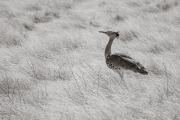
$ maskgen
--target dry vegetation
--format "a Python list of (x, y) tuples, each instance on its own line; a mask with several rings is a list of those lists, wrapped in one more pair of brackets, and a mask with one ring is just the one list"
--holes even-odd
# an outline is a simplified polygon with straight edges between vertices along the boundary
[[(0, 3), (0, 90), (0, 119), (5, 120), (179, 120), (180, 118), (180, 35), (180, 0), (94, 0), (90, 1), (84, 0), (1, 0)], [(140, 61), (149, 71), (149, 75), (143, 76), (138, 74), (130, 73), (125, 73), (125, 79), (128, 89), (126, 89), (118, 75), (107, 68), (104, 58), (104, 48), (108, 41), (107, 37), (98, 33), (99, 30), (105, 30), (120, 31), (120, 39), (116, 40), (113, 45), (113, 51), (125, 53)]]

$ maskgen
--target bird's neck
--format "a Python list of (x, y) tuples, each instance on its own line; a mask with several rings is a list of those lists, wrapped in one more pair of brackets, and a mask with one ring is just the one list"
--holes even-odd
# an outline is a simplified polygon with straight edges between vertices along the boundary
[(107, 58), (107, 56), (111, 54), (111, 47), (113, 42), (115, 38), (110, 38), (108, 43), (105, 49), (105, 58)]

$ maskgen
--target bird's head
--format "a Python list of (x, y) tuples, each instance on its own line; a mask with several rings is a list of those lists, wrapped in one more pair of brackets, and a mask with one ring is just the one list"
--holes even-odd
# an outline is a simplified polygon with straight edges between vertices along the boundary
[(111, 38), (119, 38), (119, 32), (108, 31), (104, 32), (106, 31), (100, 31), (98, 32), (103, 33), (107, 35)]

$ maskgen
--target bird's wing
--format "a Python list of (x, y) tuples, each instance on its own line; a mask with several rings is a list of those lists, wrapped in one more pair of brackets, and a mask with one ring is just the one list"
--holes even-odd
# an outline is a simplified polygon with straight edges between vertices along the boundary
[(114, 69), (122, 69), (122, 68), (134, 71), (134, 72), (138, 72), (142, 74), (147, 75), (148, 73), (143, 66), (144, 65), (142, 65), (138, 62), (132, 58), (126, 55), (122, 54), (111, 54), (113, 55), (109, 55), (106, 59), (106, 62), (109, 68)]
[(112, 54), (107, 58), (106, 62), (115, 65), (113, 66), (121, 67), (127, 69), (137, 68), (144, 69), (143, 65), (142, 65), (131, 57), (123, 54), (117, 53), (116, 54)]
[(133, 58), (124, 54), (120, 53), (116, 53), (112, 55), (116, 55), (124, 58), (134, 59)]

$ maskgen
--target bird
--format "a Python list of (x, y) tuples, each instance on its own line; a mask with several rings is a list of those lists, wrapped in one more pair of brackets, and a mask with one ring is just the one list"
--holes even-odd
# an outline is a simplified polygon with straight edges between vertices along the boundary
[(107, 31), (100, 31), (98, 32), (103, 33), (109, 36), (109, 41), (107, 45), (106, 44), (105, 53), (105, 57), (107, 66), (115, 72), (119, 74), (124, 83), (124, 79), (123, 75), (125, 70), (129, 70), (135, 72), (135, 73), (139, 73), (143, 75), (148, 75), (148, 73), (144, 66), (131, 57), (127, 55), (121, 53), (117, 53), (111, 54), (111, 48), (113, 41), (117, 38), (118, 40), (119, 36), (119, 32)]

